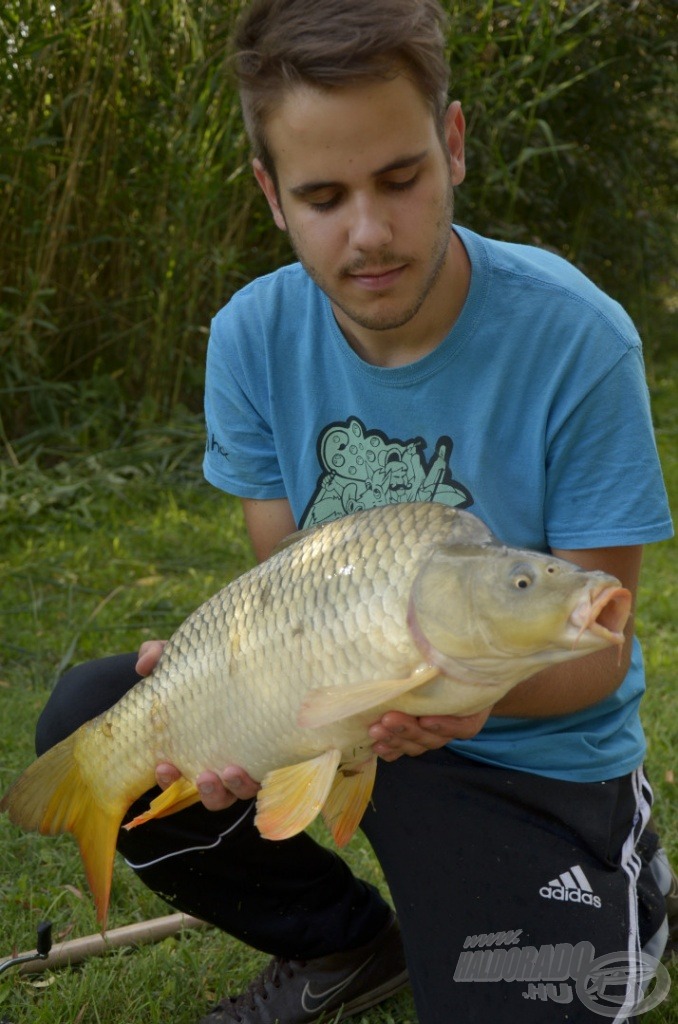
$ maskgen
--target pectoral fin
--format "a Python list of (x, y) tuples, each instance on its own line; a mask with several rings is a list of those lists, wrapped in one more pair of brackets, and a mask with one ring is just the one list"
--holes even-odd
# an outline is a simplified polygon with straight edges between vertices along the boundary
[(340, 750), (331, 749), (311, 760), (268, 772), (264, 778), (257, 799), (257, 810), (255, 824), (264, 838), (278, 840), (289, 838), (304, 830), (318, 814), (325, 802), (330, 792), (341, 757)]
[(380, 705), (387, 705), (398, 697), (428, 682), (440, 674), (440, 668), (422, 665), (406, 678), (362, 682), (347, 686), (331, 686), (311, 691), (304, 698), (297, 719), (298, 724), (303, 727), (317, 728), (369, 710)]
[(322, 809), (323, 817), (337, 845), (342, 848), (349, 842), (358, 827), (369, 802), (374, 785), (377, 757), (371, 757), (366, 762), (351, 769), (340, 769), (336, 776), (327, 800)]
[(200, 796), (195, 784), (184, 778), (180, 778), (171, 785), (158, 796), (152, 800), (147, 810), (130, 821), (123, 826), (127, 831), (150, 820), (171, 815), (199, 801)]

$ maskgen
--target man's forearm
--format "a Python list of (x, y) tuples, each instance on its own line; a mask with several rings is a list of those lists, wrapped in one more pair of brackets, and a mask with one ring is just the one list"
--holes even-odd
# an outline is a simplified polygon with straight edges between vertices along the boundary
[(604, 699), (616, 690), (624, 679), (630, 662), (631, 642), (630, 636), (622, 648), (607, 649), (574, 661), (559, 664), (545, 670), (517, 685), (493, 707), (492, 716), (525, 717), (542, 717), (567, 714), (586, 708)]

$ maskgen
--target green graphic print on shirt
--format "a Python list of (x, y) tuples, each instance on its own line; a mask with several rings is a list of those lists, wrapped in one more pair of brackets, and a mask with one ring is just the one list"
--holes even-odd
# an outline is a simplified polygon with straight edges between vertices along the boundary
[(473, 504), (473, 498), (467, 488), (453, 478), (450, 465), (453, 443), (449, 437), (440, 437), (435, 446), (435, 455), (427, 462), (424, 452), (428, 442), (419, 437), (406, 441), (388, 438), (379, 429), (368, 430), (359, 419), (353, 417), (344, 422), (332, 423), (322, 430), (318, 439), (317, 450), (321, 471), (315, 491), (303, 515), (300, 526), (306, 528), (367, 508), (411, 501), (436, 501), (463, 509)]

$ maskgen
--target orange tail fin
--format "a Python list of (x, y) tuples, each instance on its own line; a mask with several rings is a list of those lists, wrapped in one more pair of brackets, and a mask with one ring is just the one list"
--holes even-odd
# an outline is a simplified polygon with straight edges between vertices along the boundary
[(45, 753), (26, 770), (7, 792), (0, 803), (0, 811), (7, 811), (12, 822), (27, 830), (36, 830), (44, 834), (53, 835), (70, 831), (77, 840), (97, 909), (97, 917), (104, 932), (106, 924), (116, 842), (120, 824), (130, 801), (124, 797), (117, 805), (104, 805), (82, 774), (74, 756), (76, 732)]

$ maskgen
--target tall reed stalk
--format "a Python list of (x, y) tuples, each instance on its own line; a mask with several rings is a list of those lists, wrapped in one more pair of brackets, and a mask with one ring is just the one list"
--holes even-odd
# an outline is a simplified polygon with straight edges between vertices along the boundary
[[(180, 403), (198, 408), (209, 319), (238, 285), (290, 257), (284, 237), (274, 228), (249, 174), (247, 145), (227, 64), (228, 39), (242, 0), (157, 0), (5, 0), (0, 21), (0, 433), (14, 439), (53, 415), (63, 418), (70, 397), (59, 406), (58, 387), (72, 381), (101, 377), (119, 393), (126, 418), (163, 418)], [(579, 263), (612, 293), (651, 317), (661, 294), (675, 285), (668, 274), (674, 237), (669, 214), (675, 201), (676, 49), (670, 0), (537, 0), (508, 2), (444, 0), (450, 12), (449, 46), (454, 96), (462, 99), (469, 123), (469, 171), (458, 193), (458, 219), (483, 232), (552, 246)]]
[[(28, 387), (46, 377), (58, 381), (102, 371), (121, 378), (127, 395), (167, 411), (184, 397), (197, 395), (209, 315), (248, 274), (247, 260), (262, 261), (253, 250), (265, 219), (246, 178), (247, 150), (232, 88), (222, 63), (235, 5), (177, 3), (148, 5), (144, 0), (81, 2), (66, 4), (33, 3), (30, 10), (11, 3), (2, 20), (8, 44), (0, 95), (7, 133), (1, 157), (4, 187), (0, 205), (2, 309), (0, 345), (5, 388)], [(31, 418), (26, 402), (15, 404), (16, 413)], [(21, 419), (6, 427), (12, 434), (22, 427)]]

